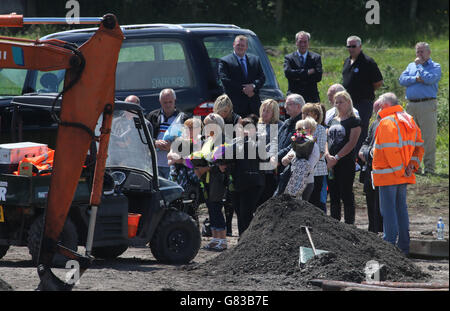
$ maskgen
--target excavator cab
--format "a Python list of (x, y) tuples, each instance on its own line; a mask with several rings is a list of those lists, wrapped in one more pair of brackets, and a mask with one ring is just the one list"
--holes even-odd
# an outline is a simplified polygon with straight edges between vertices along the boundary
[[(173, 264), (186, 264), (195, 257), (200, 247), (200, 231), (192, 217), (174, 207), (174, 203), (181, 198), (184, 190), (176, 183), (157, 176), (156, 154), (151, 133), (151, 126), (144, 117), (142, 108), (137, 104), (116, 101), (111, 126), (111, 132), (106, 163), (101, 204), (98, 209), (91, 253), (93, 257), (100, 259), (111, 259), (119, 256), (131, 246), (149, 246), (154, 257), (161, 262)], [(15, 187), (15, 192), (9, 191), (10, 196), (3, 202), (4, 221), (0, 223), (0, 258), (5, 255), (10, 245), (28, 246), (33, 260), (37, 260), (39, 228), (42, 229), (44, 213), (46, 206), (45, 196), (48, 192), (51, 175), (41, 176), (16, 176), (7, 171), (0, 175), (0, 181)], [(52, 104), (57, 94), (36, 95), (15, 96), (9, 109), (11, 114), (11, 134), (17, 142), (36, 140), (53, 148), (58, 126), (51, 121)], [(89, 197), (92, 187), (97, 147), (95, 142), (86, 155), (86, 159), (77, 190), (62, 233), (60, 242), (64, 247), (74, 250), (86, 243), (90, 216)], [(129, 235), (128, 216), (140, 214), (136, 235)], [(53, 265), (64, 266), (68, 258), (56, 256)], [(99, 135), (102, 122), (101, 115), (94, 132)], [(53, 108), (58, 114), (61, 100), (60, 99)], [(40, 116), (40, 122), (31, 116)], [(26, 188), (32, 191), (17, 191)]]

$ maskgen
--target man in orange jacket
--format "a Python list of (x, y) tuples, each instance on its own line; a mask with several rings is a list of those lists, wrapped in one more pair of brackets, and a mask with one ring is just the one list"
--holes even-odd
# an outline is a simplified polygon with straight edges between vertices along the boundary
[(381, 119), (375, 135), (375, 144), (373, 156), (373, 169), (372, 174), (374, 186), (379, 186), (380, 209), (383, 219), (384, 240), (398, 246), (405, 254), (409, 254), (409, 220), (406, 199), (406, 192), (407, 184), (415, 184), (415, 173), (418, 169), (424, 153), (421, 131), (410, 115), (406, 113), (398, 103), (397, 97), (392, 93), (385, 93), (377, 100), (381, 102), (381, 109), (378, 113)]

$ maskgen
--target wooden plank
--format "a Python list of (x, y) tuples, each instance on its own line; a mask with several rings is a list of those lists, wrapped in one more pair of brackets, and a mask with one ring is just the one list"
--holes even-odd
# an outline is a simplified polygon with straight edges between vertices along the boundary
[(381, 286), (342, 281), (328, 280), (315, 279), (310, 281), (311, 284), (321, 287), (323, 291), (345, 291), (349, 290), (370, 291), (448, 291), (448, 288), (423, 288), (418, 286), (416, 287), (393, 287)]
[(412, 239), (410, 242), (410, 251), (409, 255), (413, 258), (417, 257), (420, 258), (424, 257), (433, 258), (449, 258), (449, 240), (422, 240)]
[(422, 291), (448, 291), (448, 289), (439, 288), (439, 289), (419, 288), (405, 288), (385, 287), (374, 287), (371, 289), (360, 287), (352, 286), (354, 287), (346, 287), (341, 290), (344, 291)]
[(438, 289), (449, 289), (449, 283), (424, 283), (400, 282), (378, 281), (363, 281), (362, 284), (380, 286), (390, 287), (401, 288), (419, 288)]

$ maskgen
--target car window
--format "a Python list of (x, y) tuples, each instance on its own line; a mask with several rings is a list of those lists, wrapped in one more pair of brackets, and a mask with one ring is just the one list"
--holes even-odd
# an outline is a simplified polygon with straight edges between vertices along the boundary
[(23, 69), (0, 69), (0, 98), (4, 97), (8, 97), (12, 96), (21, 95), (24, 82), (26, 77), (27, 71)]
[[(203, 41), (211, 61), (211, 66), (213, 67), (213, 71), (216, 73), (218, 82), (220, 83), (218, 76), (218, 65), (219, 59), (233, 52), (233, 43), (236, 36), (235, 34), (226, 34), (222, 35), (207, 36), (203, 38)], [(266, 55), (264, 50), (259, 41), (252, 36), (248, 36), (248, 48), (247, 53), (257, 55), (260, 59), (266, 79), (264, 86), (273, 88), (277, 85), (274, 79), (274, 74)]]
[(116, 73), (116, 91), (143, 90), (167, 88), (177, 88), (192, 87), (194, 83), (190, 69), (191, 67), (186, 54), (184, 44), (180, 41), (176, 40), (158, 39), (129, 39), (124, 41), (120, 53)]
[(63, 68), (62, 70), (50, 71), (46, 72), (40, 71), (37, 72), (36, 88), (36, 92), (41, 93), (54, 93), (61, 92), (63, 88), (64, 84), (65, 71)]

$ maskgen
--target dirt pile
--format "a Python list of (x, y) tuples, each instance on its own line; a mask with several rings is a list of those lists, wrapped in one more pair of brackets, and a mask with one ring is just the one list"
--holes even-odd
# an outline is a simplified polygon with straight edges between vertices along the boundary
[(0, 278), (0, 291), (11, 291), (13, 290), (11, 286)]
[[(295, 199), (285, 194), (271, 199), (259, 207), (250, 226), (241, 237), (237, 246), (221, 254), (212, 260), (195, 268), (218, 274), (230, 276), (236, 280), (249, 274), (283, 275), (289, 277), (298, 286), (308, 286), (308, 281), (317, 278), (357, 282), (365, 281), (366, 275), (364, 270), (368, 261), (375, 260), (384, 265), (383, 270), (387, 280), (394, 281), (414, 281), (427, 280), (429, 275), (424, 273), (407, 258), (395, 247), (384, 241), (375, 234), (335, 220), (325, 215), (318, 209), (309, 203), (304, 201)], [(298, 264), (300, 246), (311, 247), (307, 235), (301, 231), (301, 225), (306, 225), (312, 228), (311, 234), (316, 248), (329, 251), (329, 253), (317, 255), (300, 268)]]

